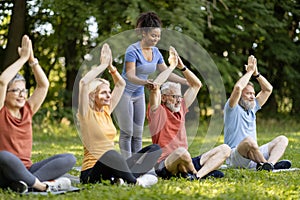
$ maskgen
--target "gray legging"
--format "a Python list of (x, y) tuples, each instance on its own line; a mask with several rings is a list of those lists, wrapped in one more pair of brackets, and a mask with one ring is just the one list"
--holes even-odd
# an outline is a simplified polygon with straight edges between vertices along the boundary
[(30, 188), (35, 182), (36, 177), (41, 181), (45, 181), (55, 179), (63, 175), (73, 168), (76, 162), (76, 158), (71, 154), (59, 154), (51, 157), (42, 161), (34, 163), (28, 170), (19, 158), (13, 154), (7, 151), (0, 151), (0, 188), (4, 188), (8, 187), (11, 182), (18, 181), (24, 181)]
[(116, 116), (117, 120), (120, 130), (119, 147), (120, 147), (121, 153), (125, 158), (129, 158), (135, 153), (142, 149), (142, 136), (144, 124), (145, 116), (145, 94), (135, 97), (133, 97), (126, 93), (124, 93), (116, 108), (115, 107), (114, 115)]

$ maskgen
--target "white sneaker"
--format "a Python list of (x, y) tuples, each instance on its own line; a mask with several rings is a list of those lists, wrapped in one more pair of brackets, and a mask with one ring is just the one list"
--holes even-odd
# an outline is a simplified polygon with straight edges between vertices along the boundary
[(136, 184), (141, 186), (144, 187), (149, 187), (157, 183), (158, 182), (158, 178), (154, 175), (150, 174), (145, 174), (137, 178), (137, 180)]
[(49, 192), (65, 191), (70, 189), (71, 187), (71, 183), (70, 179), (69, 179), (65, 177), (62, 177), (58, 178), (52, 181), (46, 181), (42, 183), (44, 183), (48, 186), (46, 191)]
[(122, 178), (118, 178), (116, 183), (119, 185), (123, 185), (126, 186), (127, 185)]
[(116, 178), (112, 177), (111, 180), (113, 183), (113, 184), (122, 185), (126, 185), (126, 184), (122, 178)]

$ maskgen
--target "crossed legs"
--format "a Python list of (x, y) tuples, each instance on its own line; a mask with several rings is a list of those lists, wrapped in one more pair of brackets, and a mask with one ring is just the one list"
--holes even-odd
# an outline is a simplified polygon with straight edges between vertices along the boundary
[(170, 154), (165, 161), (165, 166), (168, 171), (173, 174), (176, 174), (180, 172), (187, 173), (191, 173), (196, 174), (198, 178), (202, 178), (210, 172), (219, 168), (222, 164), (229, 156), (231, 151), (228, 145), (224, 144), (218, 146), (207, 152), (201, 155), (200, 161), (199, 165), (200, 163), (201, 168), (197, 172), (193, 164), (192, 159), (189, 153), (186, 149), (180, 147)]
[(253, 161), (257, 163), (264, 163), (268, 162), (274, 164), (282, 157), (288, 144), (288, 140), (287, 137), (281, 135), (275, 138), (270, 142), (268, 143), (269, 157), (267, 161), (265, 157), (264, 157), (262, 153), (260, 152), (259, 147), (256, 141), (250, 137), (245, 138), (238, 146), (237, 149), (240, 155)]

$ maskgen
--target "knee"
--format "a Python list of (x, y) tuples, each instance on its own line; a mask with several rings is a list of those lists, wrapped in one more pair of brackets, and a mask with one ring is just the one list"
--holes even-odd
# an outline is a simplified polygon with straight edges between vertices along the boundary
[(120, 130), (120, 141), (130, 141), (132, 136), (130, 132), (125, 132), (127, 131)]
[(105, 163), (103, 162), (108, 162), (112, 160), (117, 160), (124, 159), (122, 155), (118, 152), (114, 150), (110, 150), (106, 152), (100, 157), (99, 161)]
[(162, 153), (162, 150), (160, 146), (157, 144), (153, 144), (152, 151), (152, 152), (156, 152), (158, 156), (159, 154), (159, 157)]
[(252, 138), (248, 137), (242, 141), (241, 144), (242, 145), (248, 149), (251, 150), (255, 150), (259, 149), (259, 147), (256, 141), (255, 142)]
[(0, 163), (3, 164), (4, 164), (11, 161), (11, 156), (13, 156), (15, 155), (7, 151), (3, 150), (4, 151), (0, 151)]
[(219, 146), (219, 151), (223, 153), (223, 154), (226, 158), (229, 157), (231, 152), (231, 148), (226, 144), (223, 144)]
[(191, 156), (189, 152), (184, 148), (182, 147), (180, 147), (176, 149), (174, 153), (175, 153), (177, 157), (183, 161), (187, 162), (191, 160)]
[(69, 162), (73, 164), (74, 166), (77, 160), (75, 156), (73, 154), (69, 154), (68, 157)]
[(288, 141), (289, 142), (287, 137), (283, 135), (281, 135), (277, 137), (278, 141), (282, 144), (281, 145), (287, 146), (288, 145)]
[(160, 150), (161, 152), (161, 149), (159, 145), (157, 144), (151, 144), (150, 147), (151, 151), (156, 151)]
[(76, 158), (73, 154), (68, 153), (64, 155), (64, 161), (69, 165), (72, 167), (75, 165), (77, 159)]

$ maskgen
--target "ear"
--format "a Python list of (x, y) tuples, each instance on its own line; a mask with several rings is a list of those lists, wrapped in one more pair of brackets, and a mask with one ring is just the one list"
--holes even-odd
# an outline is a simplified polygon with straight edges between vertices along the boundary
[(89, 99), (92, 101), (96, 100), (95, 99), (95, 93), (94, 92), (90, 92), (89, 95)]
[(161, 102), (164, 102), (162, 103), (166, 102), (166, 96), (165, 95), (161, 95)]

